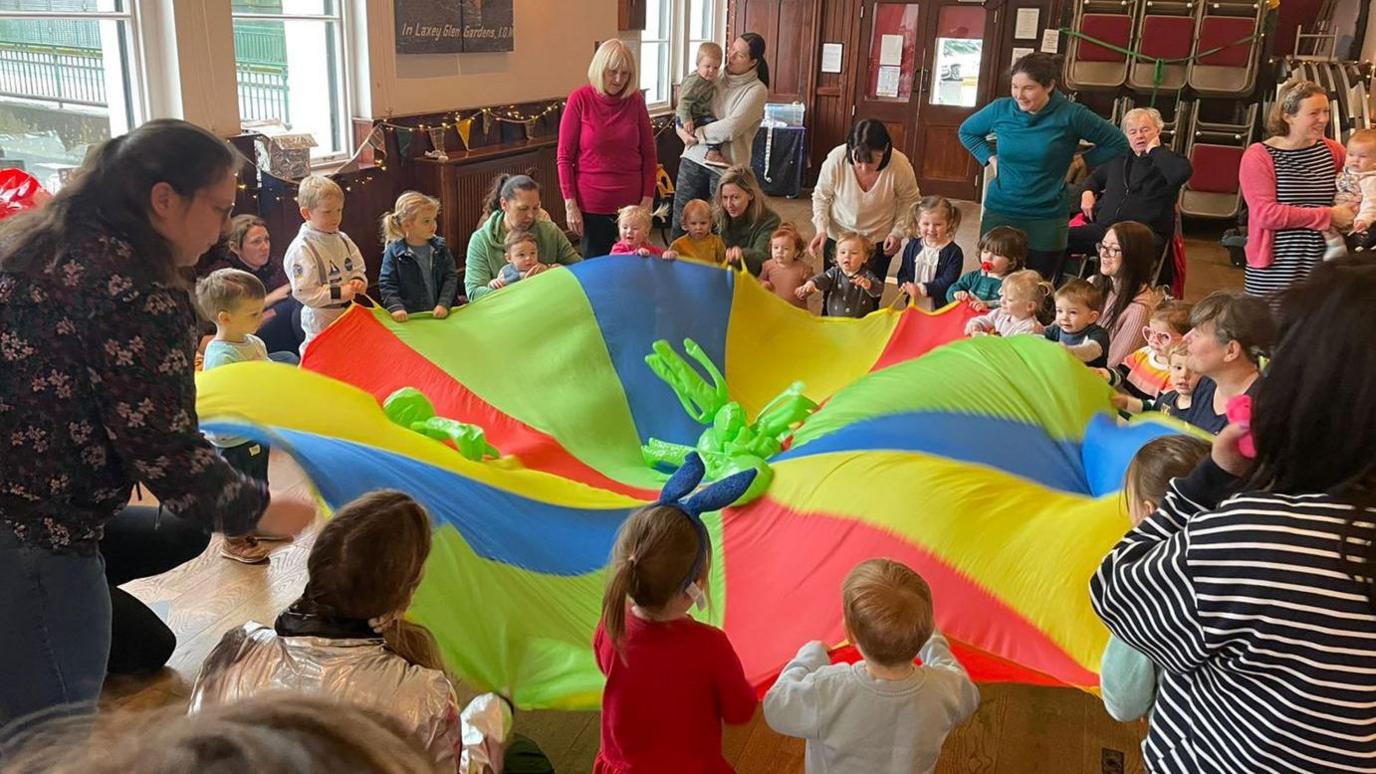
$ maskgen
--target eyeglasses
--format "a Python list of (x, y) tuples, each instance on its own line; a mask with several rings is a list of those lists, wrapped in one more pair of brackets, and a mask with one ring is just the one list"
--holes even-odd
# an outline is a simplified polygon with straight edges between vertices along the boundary
[(1095, 245), (1097, 252), (1103, 255), (1114, 256), (1122, 256), (1122, 250), (1119, 245), (1107, 245), (1101, 242)]
[(1142, 334), (1145, 340), (1149, 343), (1163, 343), (1171, 340), (1171, 333), (1159, 331), (1153, 329), (1149, 326), (1145, 326), (1142, 330)]

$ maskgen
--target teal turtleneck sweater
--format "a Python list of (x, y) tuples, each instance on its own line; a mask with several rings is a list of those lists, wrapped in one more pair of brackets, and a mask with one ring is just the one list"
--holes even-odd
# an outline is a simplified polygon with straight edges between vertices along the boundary
[[(990, 183), (983, 204), (986, 210), (1010, 216), (1032, 218), (1069, 217), (1065, 178), (1069, 166), (1083, 139), (1094, 143), (1094, 148), (1085, 154), (1085, 161), (1091, 168), (1129, 151), (1129, 145), (1123, 133), (1085, 106), (1070, 101), (1058, 91), (1053, 91), (1047, 105), (1035, 113), (1022, 111), (1011, 97), (998, 99), (969, 117), (959, 128), (960, 141), (982, 165), (987, 165), (991, 156), (997, 155), (997, 174)], [(986, 137), (994, 134), (997, 144), (996, 152)]]

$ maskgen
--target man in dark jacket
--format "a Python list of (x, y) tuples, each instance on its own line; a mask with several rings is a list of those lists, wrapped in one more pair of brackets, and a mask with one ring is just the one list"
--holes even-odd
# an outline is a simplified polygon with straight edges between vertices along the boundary
[(1160, 136), (1163, 123), (1159, 112), (1153, 108), (1137, 108), (1127, 112), (1124, 127), (1132, 153), (1117, 157), (1096, 167), (1087, 180), (1080, 204), (1088, 223), (1071, 229), (1068, 238), (1069, 253), (1092, 255), (1109, 227), (1120, 221), (1133, 220), (1149, 226), (1156, 236), (1158, 252), (1173, 238), (1175, 231), (1175, 207), (1181, 186), (1191, 177), (1192, 169), (1189, 160), (1162, 146)]

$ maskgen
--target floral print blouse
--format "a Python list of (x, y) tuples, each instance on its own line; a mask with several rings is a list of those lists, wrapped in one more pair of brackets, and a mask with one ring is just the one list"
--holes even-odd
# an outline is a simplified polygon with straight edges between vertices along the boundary
[(166, 282), (122, 240), (104, 235), (76, 239), (53, 265), (16, 274), (0, 273), (0, 529), (11, 530), (21, 544), (66, 553), (93, 554), (103, 533), (103, 524), (127, 504), (134, 484), (141, 481), (170, 512), (228, 534), (243, 534), (255, 525), (269, 500), (265, 487), (239, 474), (219, 457), (198, 431), (193, 368), (195, 315), (187, 289)]

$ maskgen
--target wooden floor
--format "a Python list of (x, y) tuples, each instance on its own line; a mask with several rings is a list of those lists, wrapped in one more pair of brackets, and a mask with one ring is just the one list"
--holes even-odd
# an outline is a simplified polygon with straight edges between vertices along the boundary
[[(1109, 719), (1097, 697), (1074, 690), (1011, 685), (982, 685), (982, 705), (974, 717), (947, 740), (938, 769), (943, 774), (1025, 773), (1092, 774), (1144, 771), (1137, 746), (1145, 731), (1144, 723), (1122, 724)], [(125, 588), (157, 609), (166, 608), (168, 622), (178, 636), (178, 646), (168, 668), (147, 679), (111, 678), (102, 699), (108, 708), (148, 708), (185, 703), (201, 661), (225, 632), (250, 620), (268, 623), (299, 594), (305, 580), (306, 557), (314, 534), (313, 530), (293, 543), (276, 549), (268, 566), (247, 566), (218, 557), (218, 536), (203, 556), (162, 576), (131, 582)], [(535, 711), (519, 713), (516, 729), (535, 740), (551, 758), (558, 771), (573, 774), (590, 771), (599, 741), (598, 713)], [(727, 729), (725, 754), (742, 774), (790, 774), (803, 771), (803, 744), (773, 733), (757, 716), (748, 725)], [(1190, 268), (1186, 297), (1193, 300), (1217, 288), (1238, 289), (1242, 272), (1231, 267), (1212, 227), (1204, 223), (1198, 237), (1187, 240)], [(306, 496), (308, 489), (303, 475), (288, 458), (274, 454), (271, 475), (275, 494)], [(802, 224), (811, 220), (806, 201), (771, 200), (786, 219)], [(958, 240), (972, 251), (978, 217), (969, 211)]]

